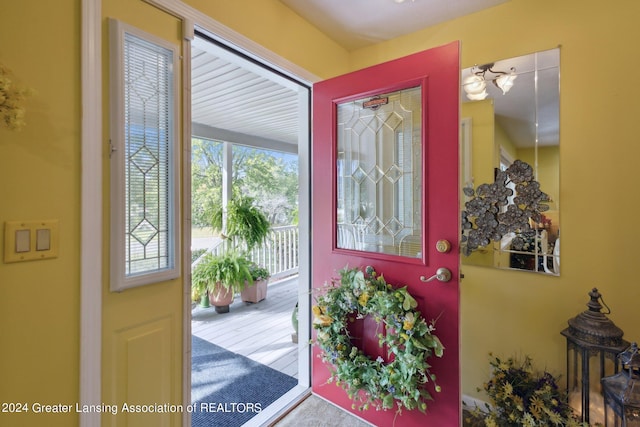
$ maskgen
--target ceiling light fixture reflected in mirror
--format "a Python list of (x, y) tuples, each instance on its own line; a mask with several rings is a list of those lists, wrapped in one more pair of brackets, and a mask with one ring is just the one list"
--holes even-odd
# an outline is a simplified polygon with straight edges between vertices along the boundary
[[(490, 63), (477, 66), (475, 66), (471, 74), (464, 79), (463, 84), (466, 95), (469, 100), (484, 100), (488, 95), (486, 88), (486, 82), (489, 80), (505, 94), (512, 88), (517, 77), (515, 67), (511, 67), (508, 72), (493, 69), (494, 63)], [(490, 73), (493, 75), (486, 75)]]
[(463, 83), (463, 87), (469, 100), (484, 100), (488, 95), (486, 88), (486, 82), (483, 77), (479, 76), (475, 74), (471, 74), (464, 79)]

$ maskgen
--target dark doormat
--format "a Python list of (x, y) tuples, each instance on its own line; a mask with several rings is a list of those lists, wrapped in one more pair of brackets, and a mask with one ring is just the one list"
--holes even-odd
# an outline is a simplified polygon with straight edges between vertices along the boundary
[(298, 384), (297, 379), (235, 353), (226, 350), (205, 340), (192, 336), (192, 427), (239, 427)]

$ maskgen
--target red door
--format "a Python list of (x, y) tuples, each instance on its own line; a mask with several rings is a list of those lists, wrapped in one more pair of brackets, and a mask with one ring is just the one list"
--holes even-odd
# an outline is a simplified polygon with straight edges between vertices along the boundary
[[(312, 285), (315, 293), (347, 266), (351, 268), (371, 266), (394, 286), (407, 286), (425, 320), (437, 319), (434, 333), (446, 348), (441, 358), (433, 356), (428, 359), (441, 391), (437, 392), (432, 381), (425, 385), (433, 397), (424, 413), (414, 410), (397, 415), (395, 409), (382, 411), (353, 409), (346, 392), (334, 383), (328, 383), (329, 367), (318, 357), (320, 350), (314, 344), (312, 368), (312, 388), (315, 393), (378, 426), (429, 426), (444, 427), (460, 425), (459, 313), (458, 242), (459, 237), (458, 176), (459, 42), (449, 44), (318, 83), (313, 88), (312, 204)], [(386, 352), (378, 349), (379, 326), (369, 317), (348, 329), (358, 347), (373, 359)], [(425, 283), (441, 266), (452, 272), (450, 281), (431, 280)], [(451, 249), (447, 251), (443, 241), (451, 242)]]

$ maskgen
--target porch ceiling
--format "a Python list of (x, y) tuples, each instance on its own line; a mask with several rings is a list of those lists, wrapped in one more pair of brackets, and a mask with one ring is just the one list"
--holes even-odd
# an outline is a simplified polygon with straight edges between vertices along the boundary
[(242, 144), (262, 146), (266, 145), (281, 147), (285, 144), (296, 148), (298, 139), (298, 85), (282, 77), (266, 71), (254, 63), (229, 52), (203, 39), (196, 37), (192, 46), (192, 120), (195, 135), (208, 138), (222, 139)]

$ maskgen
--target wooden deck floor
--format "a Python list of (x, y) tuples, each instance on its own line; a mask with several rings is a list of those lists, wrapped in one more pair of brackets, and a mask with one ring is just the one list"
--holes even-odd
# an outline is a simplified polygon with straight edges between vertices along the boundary
[(293, 328), (291, 318), (297, 299), (298, 276), (268, 285), (267, 298), (257, 304), (243, 303), (238, 295), (227, 314), (216, 313), (214, 308), (202, 308), (198, 306), (192, 310), (192, 334), (231, 351), (242, 355), (298, 379), (297, 344), (292, 341)]

